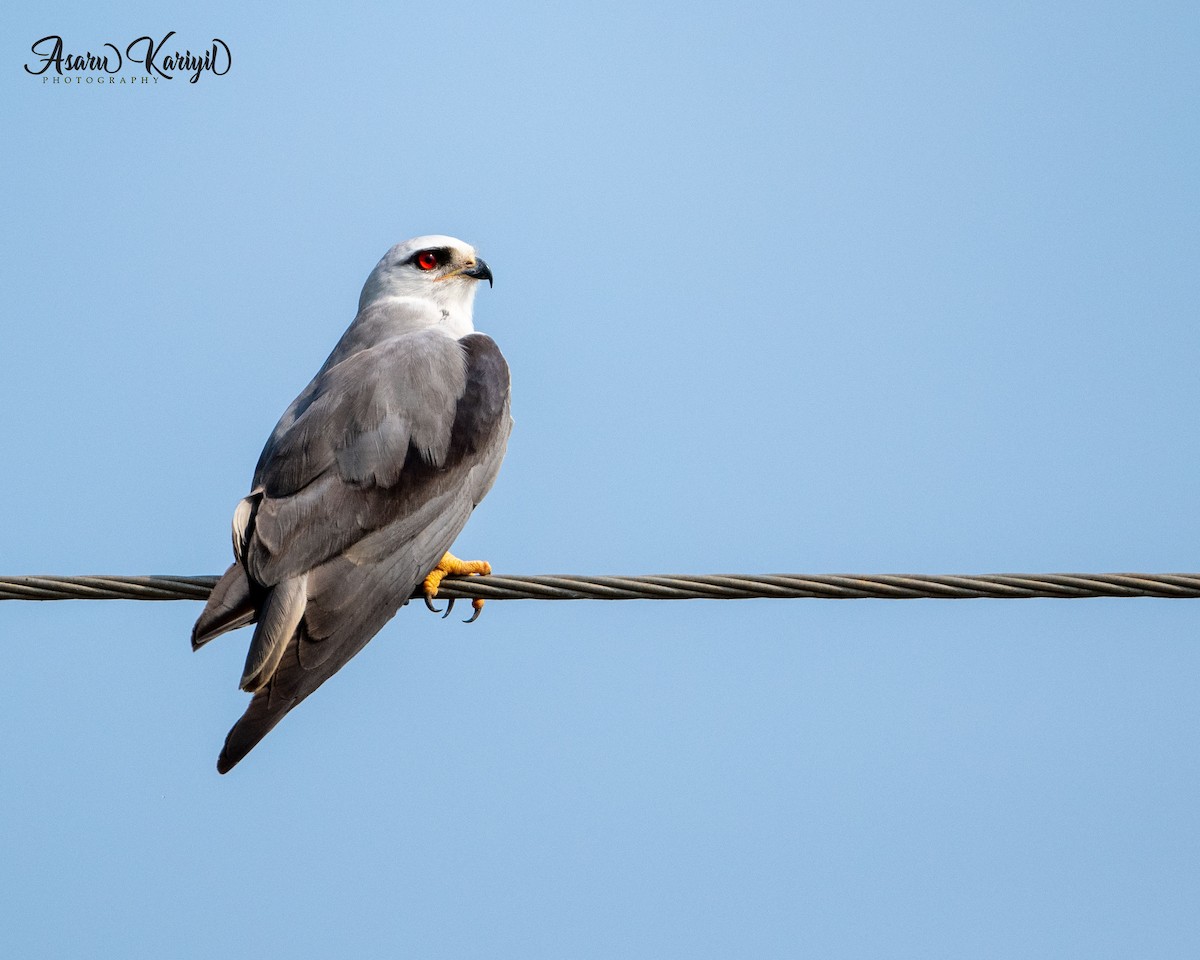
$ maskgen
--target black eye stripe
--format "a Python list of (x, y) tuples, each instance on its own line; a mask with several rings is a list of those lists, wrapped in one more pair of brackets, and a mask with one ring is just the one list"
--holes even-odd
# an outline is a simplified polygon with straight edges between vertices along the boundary
[(416, 265), (419, 258), (426, 254), (431, 254), (435, 257), (437, 265), (441, 266), (448, 262), (450, 258), (450, 252), (448, 248), (426, 248), (413, 253), (404, 263)]

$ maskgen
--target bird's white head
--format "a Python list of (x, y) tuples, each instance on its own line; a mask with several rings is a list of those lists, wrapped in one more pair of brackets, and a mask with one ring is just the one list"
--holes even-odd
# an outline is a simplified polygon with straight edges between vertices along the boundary
[(492, 275), (487, 264), (477, 256), (474, 247), (456, 238), (440, 235), (428, 235), (410, 239), (391, 248), (378, 263), (367, 279), (360, 296), (359, 311), (388, 299), (405, 299), (431, 302), (440, 309), (446, 324), (452, 328), (465, 326), (465, 333), (472, 329), (472, 309), (478, 281), (486, 279), (491, 285)]

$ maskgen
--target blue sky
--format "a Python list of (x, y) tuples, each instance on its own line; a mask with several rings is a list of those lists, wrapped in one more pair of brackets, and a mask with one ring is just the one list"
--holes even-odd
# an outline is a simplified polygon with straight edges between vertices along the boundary
[[(1199, 14), (1190, 3), (641, 4), (366, 5), (274, 15), (247, 4), (6, 7), (2, 14), (4, 347), (0, 350), (2, 563), (4, 573), (219, 573), (229, 560), (228, 524), (267, 433), (351, 320), (365, 274), (392, 243), (427, 232), (473, 241), (497, 274), (475, 312), (511, 362), (516, 425), (500, 480), (458, 542), (505, 573), (1178, 571), (1197, 569), (1196, 446), (1200, 232)], [(242, 708), (243, 634), (190, 653), (197, 603), (1, 603), (0, 947), (13, 956), (711, 957), (1188, 957), (1200, 950), (1199, 607), (1179, 601), (494, 603), (471, 628), (410, 607), (226, 778), (213, 769), (223, 736)], [(223, 38), (234, 58), (229, 74), (135, 89), (54, 86), (24, 73), (33, 41), (55, 32), (79, 52), (170, 30), (193, 49)]]

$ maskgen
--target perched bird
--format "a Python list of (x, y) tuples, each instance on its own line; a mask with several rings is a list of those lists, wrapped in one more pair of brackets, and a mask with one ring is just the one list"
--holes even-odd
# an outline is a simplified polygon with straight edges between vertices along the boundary
[(491, 270), (470, 245), (451, 237), (434, 235), (412, 239), (390, 248), (365, 281), (355, 318), (319, 372), (284, 413), (260, 455), (249, 494), (237, 505), (233, 520), (234, 562), (218, 582), (192, 632), (194, 650), (226, 631), (256, 623), (240, 685), (254, 697), (228, 735), (218, 761), (219, 773), (230, 770), (293, 708), (360, 651), (423, 583), (427, 604), (446, 574), (490, 573), (488, 563), (459, 561), (447, 551), (496, 478), (511, 430), (509, 369), (492, 338), (474, 331), (472, 313), (478, 281), (492, 282)]

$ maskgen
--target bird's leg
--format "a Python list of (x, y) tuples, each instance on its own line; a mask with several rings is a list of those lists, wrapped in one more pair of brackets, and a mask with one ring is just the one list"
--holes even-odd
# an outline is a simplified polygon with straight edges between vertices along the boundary
[[(447, 552), (432, 571), (424, 579), (423, 586), (426, 607), (434, 612), (439, 612), (432, 602), (437, 593), (442, 580), (448, 575), (490, 575), (492, 571), (490, 563), (486, 561), (464, 561)], [(465, 622), (470, 623), (478, 618), (482, 610), (484, 602), (482, 598), (472, 599), (473, 615)], [(453, 606), (454, 598), (451, 598), (443, 615), (448, 616)]]

